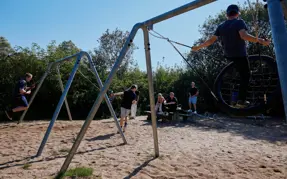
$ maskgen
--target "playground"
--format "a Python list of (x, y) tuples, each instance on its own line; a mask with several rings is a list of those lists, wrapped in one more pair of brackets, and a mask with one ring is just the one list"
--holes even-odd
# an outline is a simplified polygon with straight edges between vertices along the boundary
[[(196, 0), (145, 21), (135, 24), (126, 35), (118, 30), (111, 33), (107, 30), (100, 39), (104, 39), (98, 48), (92, 52), (79, 49), (70, 41), (65, 41), (56, 47), (53, 43), (36, 56), (35, 43), (30, 53), (16, 49), (0, 54), (3, 61), (1, 68), (4, 74), (11, 74), (1, 84), (5, 90), (1, 98), (3, 110), (2, 116), (6, 115), (7, 119), (0, 122), (0, 179), (30, 178), (94, 178), (98, 179), (109, 178), (141, 178), (145, 179), (188, 178), (218, 178), (287, 179), (287, 114), (286, 61), (287, 35), (285, 22), (287, 2), (277, 0), (267, 0), (265, 5), (248, 1), (249, 9), (245, 6), (242, 12), (248, 12), (248, 18), (255, 22), (249, 24), (255, 36), (248, 33), (246, 23), (239, 18), (241, 14), (237, 5), (229, 5), (226, 11), (218, 15), (217, 20), (224, 16), (228, 19), (216, 29), (208, 39), (190, 46), (170, 39), (157, 31), (154, 25), (176, 16), (211, 3), (217, 0)], [(151, 36), (170, 44), (186, 64), (187, 68), (174, 70), (157, 68), (154, 73), (152, 66), (151, 49)], [(146, 71), (142, 72), (135, 67), (130, 68), (134, 45), (134, 39), (139, 30), (143, 31)], [(27, 73), (13, 86), (16, 75), (27, 69), (37, 74), (34, 82), (32, 73)], [(184, 55), (175, 45), (190, 49), (189, 55)], [(214, 55), (213, 51), (220, 51), (222, 44), (225, 48), (224, 54)], [(120, 34), (120, 39), (107, 39), (103, 38), (114, 36), (114, 32)], [(194, 80), (189, 87), (191, 76), (202, 89), (196, 89)], [(259, 32), (260, 22), (269, 27)], [(231, 45), (215, 43), (218, 39)], [(121, 101), (119, 106), (114, 103), (117, 97)], [(11, 96), (7, 92), (13, 88), (15, 92)], [(111, 45), (117, 40), (122, 44)], [(115, 53), (108, 51), (117, 47)], [(8, 104), (9, 97), (14, 101)], [(83, 120), (77, 116), (86, 116)], [(115, 94), (112, 88), (118, 89)], [(112, 53), (112, 58), (106, 59)], [(175, 93), (181, 97), (177, 99)], [(52, 118), (42, 117), (48, 115)], [(207, 26), (213, 27), (212, 23)]]
[[(80, 167), (93, 167), (93, 178), (141, 178), (145, 179), (156, 178), (233, 178), (275, 179), (285, 178), (287, 174), (286, 152), (287, 148), (287, 126), (272, 123), (265, 127), (225, 120), (213, 120), (201, 119), (195, 123), (191, 122), (178, 123), (158, 123), (159, 148), (161, 152), (160, 157), (154, 159), (151, 127), (145, 116), (140, 116), (131, 121), (131, 126), (125, 134), (128, 144), (124, 145), (112, 119), (101, 120), (92, 122), (70, 166), (71, 168)], [(36, 154), (39, 145), (38, 141), (42, 139), (48, 121), (41, 121), (24, 123), (20, 126), (12, 123), (1, 124), (1, 140), (0, 179), (29, 178), (45, 178), (49, 179), (55, 177), (66, 157), (82, 125), (83, 121), (64, 121), (60, 120), (56, 123), (42, 156), (34, 159), (29, 158)]]

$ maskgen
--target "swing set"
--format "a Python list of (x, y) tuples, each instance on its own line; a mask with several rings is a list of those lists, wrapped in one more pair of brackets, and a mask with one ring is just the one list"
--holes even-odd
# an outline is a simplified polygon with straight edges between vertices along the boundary
[[(73, 145), (69, 153), (60, 170), (60, 173), (64, 173), (68, 168), (87, 130), (88, 129), (93, 118), (99, 108), (100, 104), (110, 85), (125, 55), (130, 47), (137, 32), (140, 28), (143, 30), (147, 72), (148, 76), (149, 94), (151, 114), (153, 135), (155, 157), (159, 157), (159, 151), (157, 129), (157, 124), (155, 110), (155, 104), (153, 82), (151, 63), (149, 32), (152, 28), (152, 25), (173, 17), (203, 6), (216, 1), (217, 0), (196, 0), (187, 4), (165, 13), (143, 22), (135, 24), (130, 33), (111, 71), (94, 104)], [(285, 112), (287, 114), (287, 87), (286, 89), (287, 74), (284, 75), (283, 69), (287, 67), (287, 63), (283, 61), (287, 55), (287, 32), (281, 29), (286, 29), (284, 22), (284, 18), (280, 2), (279, 0), (268, 0), (268, 9), (270, 22), (275, 46), (276, 60), (281, 83), (283, 87), (282, 90), (284, 100)], [(257, 109), (261, 109), (262, 101), (258, 105), (248, 109), (234, 109), (223, 102), (224, 97), (222, 97), (223, 87), (222, 79), (229, 70), (234, 68), (233, 64), (231, 63), (225, 67), (219, 75), (217, 79), (217, 90), (215, 93), (210, 90), (211, 94), (219, 101), (221, 100), (221, 105), (226, 107), (221, 109), (228, 109), (230, 108), (235, 112), (239, 113), (248, 110), (255, 113)], [(249, 60), (261, 64), (259, 67), (262, 68), (262, 71), (266, 70), (262, 64), (269, 64), (269, 62), (276, 66), (275, 61), (271, 58), (260, 54), (257, 56), (250, 56)], [(271, 69), (277, 73), (277, 69), (271, 67)], [(254, 73), (258, 71), (258, 67), (256, 67)], [(266, 100), (263, 100), (263, 105), (265, 105)], [(282, 46), (282, 49), (277, 47)], [(265, 96), (267, 93), (265, 89)], [(273, 72), (269, 74), (275, 73)]]
[[(287, 32), (281, 29), (286, 29), (284, 22), (282, 8), (279, 0), (267, 0), (268, 4), (269, 17), (275, 46), (276, 61), (270, 57), (259, 54), (250, 56), (249, 58), (251, 65), (252, 76), (249, 91), (258, 88), (263, 88), (263, 92), (257, 93), (253, 93), (256, 99), (250, 107), (238, 109), (233, 107), (229, 98), (236, 93), (236, 86), (238, 82), (238, 78), (233, 63), (229, 63), (219, 74), (214, 84), (213, 91), (202, 78), (202, 82), (210, 92), (216, 102), (222, 110), (228, 113), (241, 115), (254, 114), (262, 111), (277, 90), (279, 85), (278, 74), (282, 85), (282, 91), (284, 100), (285, 112), (287, 114), (287, 90), (286, 86), (287, 76), (283, 69), (287, 67), (287, 63), (283, 61), (287, 55)], [(152, 126), (154, 146), (155, 157), (159, 157), (159, 151), (156, 115), (154, 110), (155, 106), (154, 92), (150, 48), (150, 42), (149, 37), (150, 31), (153, 31), (152, 25), (192, 10), (207, 5), (217, 0), (196, 0), (187, 4), (165, 13), (143, 22), (134, 25), (111, 71), (104, 84), (102, 84), (93, 62), (89, 54), (82, 51), (74, 55), (61, 59), (49, 64), (46, 72), (41, 79), (36, 89), (29, 102), (29, 106), (35, 97), (45, 79), (49, 73), (50, 69), (62, 62), (70, 59), (76, 57), (76, 61), (65, 87), (61, 88), (63, 92), (49, 125), (40, 147), (36, 156), (40, 156), (47, 141), (52, 128), (58, 116), (72, 82), (82, 58), (87, 58), (97, 80), (100, 91), (77, 137), (74, 142), (72, 147), (59, 172), (64, 173), (68, 168), (95, 115), (98, 110), (103, 99), (105, 99), (108, 105), (111, 106), (106, 93), (129, 48), (130, 48), (136, 34), (139, 29), (143, 30), (146, 61), (147, 72), (148, 76), (149, 96), (151, 112)], [(190, 48), (192, 47), (171, 40), (157, 33), (162, 39), (167, 40), (175, 49), (192, 69), (193, 69), (189, 62), (179, 51), (174, 44), (181, 45)], [(114, 117), (115, 122), (125, 144), (126, 142), (125, 138), (117, 121), (116, 117)], [(25, 111), (19, 121), (22, 121), (26, 113)], [(112, 114), (113, 112), (112, 108), (109, 107)], [(231, 88), (231, 83), (234, 87)]]

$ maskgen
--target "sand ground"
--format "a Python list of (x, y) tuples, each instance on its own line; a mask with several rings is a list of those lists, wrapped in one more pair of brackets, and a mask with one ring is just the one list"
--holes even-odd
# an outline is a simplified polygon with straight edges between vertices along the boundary
[[(147, 116), (140, 116), (135, 120), (131, 120), (125, 134), (128, 144), (124, 145), (112, 118), (99, 121), (93, 121), (69, 168), (78, 167), (93, 167), (93, 178), (122, 179), (120, 178), (159, 179), (207, 178), (218, 179), (244, 178), (257, 179), (287, 179), (287, 127), (283, 125), (271, 125), (267, 127), (258, 126), (225, 120), (215, 120), (203, 119), (194, 123), (190, 122), (180, 122), (158, 123), (158, 130), (160, 157), (153, 159), (154, 150), (151, 123), (145, 120)], [(31, 156), (35, 155), (48, 126), (48, 121), (26, 122), (19, 125), (15, 123), (0, 123), (0, 179), (14, 179), (53, 178), (59, 170), (72, 144), (84, 121), (62, 121), (58, 120), (55, 124), (41, 157), (31, 159)], [(22, 167), (29, 164), (28, 168)]]

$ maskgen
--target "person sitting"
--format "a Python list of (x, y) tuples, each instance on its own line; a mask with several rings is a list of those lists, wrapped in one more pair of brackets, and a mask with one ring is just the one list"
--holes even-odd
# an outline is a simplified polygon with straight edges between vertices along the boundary
[(168, 96), (164, 104), (166, 107), (166, 111), (169, 112), (175, 112), (177, 108), (178, 102), (178, 101), (173, 92), (170, 92), (169, 98)]
[(158, 119), (159, 117), (160, 119), (161, 114), (162, 116), (164, 111), (165, 111), (165, 107), (164, 105), (165, 99), (161, 93), (160, 94), (159, 92), (158, 97), (155, 107), (155, 111)]
[(29, 106), (28, 102), (26, 98), (26, 95), (30, 95), (33, 88), (35, 88), (35, 84), (34, 83), (31, 87), (27, 87), (27, 83), (28, 83), (32, 80), (33, 76), (31, 73), (26, 73), (24, 78), (22, 78), (18, 81), (14, 90), (13, 97), (13, 101), (12, 108), (7, 108), (5, 111), (6, 115), (8, 119), (12, 120), (13, 116), (13, 113), (19, 112), (27, 110)]

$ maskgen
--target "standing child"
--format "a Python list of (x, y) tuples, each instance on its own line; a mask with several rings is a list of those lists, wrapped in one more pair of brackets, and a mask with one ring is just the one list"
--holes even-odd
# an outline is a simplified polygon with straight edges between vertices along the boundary
[(192, 112), (192, 104), (194, 108), (194, 112), (195, 114), (197, 113), (196, 109), (197, 97), (199, 93), (198, 89), (195, 87), (195, 83), (193, 81), (191, 84), (191, 88), (189, 92), (189, 108), (188, 112)]
[(124, 93), (121, 105), (121, 114), (120, 125), (123, 130), (123, 132), (125, 132), (127, 125), (128, 120), (127, 118), (131, 110), (131, 108), (132, 104), (136, 103), (136, 96), (135, 92), (137, 89), (136, 85), (132, 85), (128, 91), (127, 89)]
[(213, 35), (206, 41), (200, 45), (192, 47), (192, 51), (197, 51), (202, 48), (207, 47), (214, 43), (220, 37), (224, 50), (224, 54), (226, 58), (230, 61), (234, 62), (236, 69), (240, 75), (240, 84), (237, 105), (239, 107), (245, 107), (249, 105), (249, 101), (246, 101), (247, 92), (249, 84), (250, 72), (250, 68), (247, 51), (246, 45), (246, 41), (255, 43), (259, 43), (265, 46), (270, 44), (270, 41), (268, 40), (252, 36), (247, 31), (248, 29), (243, 19), (239, 19), (240, 12), (238, 5), (229, 5), (226, 11), (227, 20), (220, 24), (217, 28)]

